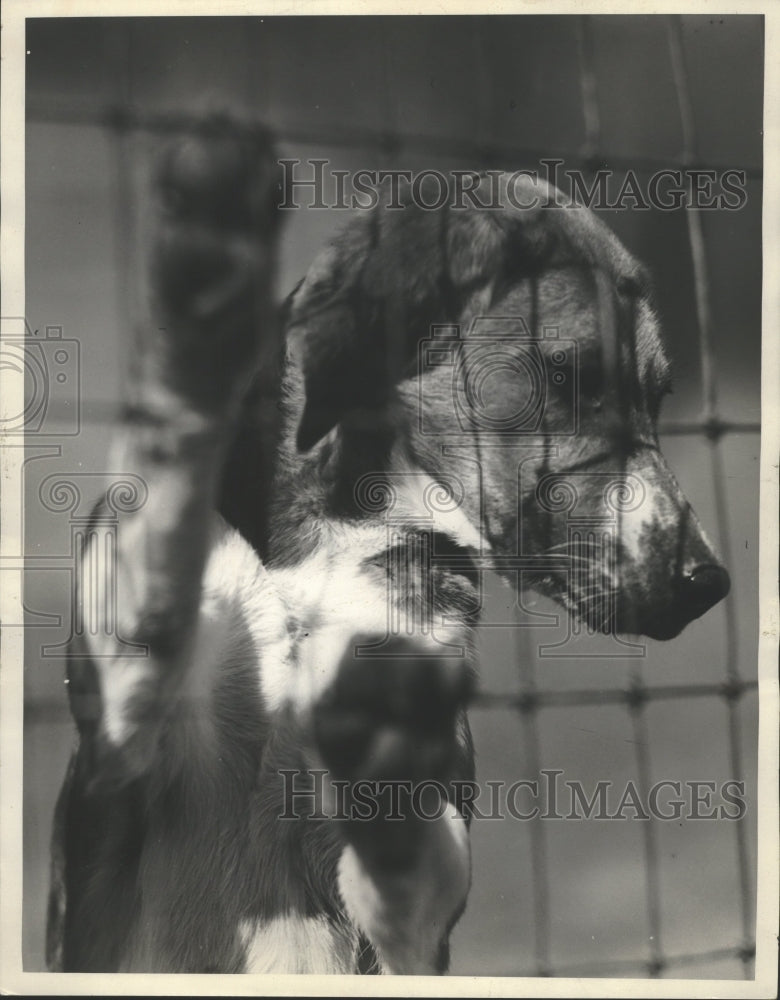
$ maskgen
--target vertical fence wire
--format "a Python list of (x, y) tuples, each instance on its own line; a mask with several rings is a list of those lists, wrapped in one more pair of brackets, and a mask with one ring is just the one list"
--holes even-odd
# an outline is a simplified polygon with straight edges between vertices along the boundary
[(133, 207), (136, 203), (133, 187), (133, 168), (136, 163), (135, 151), (136, 135), (129, 129), (120, 109), (133, 107), (134, 91), (133, 80), (135, 67), (132, 26), (125, 29), (119, 28), (112, 33), (113, 52), (117, 68), (117, 91), (115, 101), (117, 112), (109, 120), (109, 136), (114, 189), (112, 193), (114, 256), (116, 271), (120, 355), (119, 360), (119, 399), (127, 400), (131, 387), (134, 365), (141, 352), (137, 350), (138, 328), (134, 317), (138, 316), (138, 301), (137, 288), (131, 281), (137, 270), (134, 266), (137, 232)]
[[(721, 449), (722, 427), (719, 415), (711, 326), (710, 289), (705, 242), (700, 211), (689, 207), (685, 215), (693, 272), (702, 385), (702, 418), (710, 451), (713, 493), (721, 546), (726, 565), (732, 565), (729, 512), (725, 494), (725, 473)], [(738, 637), (735, 599), (732, 591), (725, 601), (726, 635), (726, 678), (723, 689), (728, 719), (729, 753), (732, 774), (737, 781), (744, 780), (741, 746), (742, 740), (741, 722), (738, 703), (744, 688), (738, 665)], [(682, 19), (679, 14), (666, 18), (669, 56), (678, 102), (682, 139), (682, 160), (687, 164), (695, 162), (698, 150), (695, 115), (685, 54)], [(745, 978), (751, 978), (755, 950), (753, 942), (754, 905), (747, 832), (744, 821), (734, 822), (737, 865), (739, 871), (743, 969)]]
[[(647, 972), (652, 977), (658, 977), (666, 967), (662, 938), (660, 871), (656, 822), (653, 816), (641, 821), (645, 883), (645, 896), (649, 949)], [(629, 687), (627, 702), (631, 720), (635, 761), (637, 768), (637, 786), (641, 800), (646, 802), (651, 784), (650, 742), (647, 724), (646, 713), (648, 704), (640, 667), (636, 669)]]
[[(621, 368), (627, 358), (633, 376), (637, 360), (634, 316), (629, 324), (620, 321), (615, 308), (611, 279), (600, 269), (595, 275), (598, 292), (599, 326), (605, 382), (614, 393), (621, 429), (626, 436), (630, 431), (633, 385), (621, 378)], [(650, 977), (658, 977), (663, 971), (666, 964), (662, 948), (661, 927), (660, 871), (655, 820), (650, 817), (641, 821), (642, 859), (648, 950), (646, 969)], [(643, 801), (647, 801), (651, 782), (651, 754), (646, 718), (647, 699), (640, 667), (635, 667), (630, 679), (624, 704), (629, 713), (632, 729), (638, 791)], [(620, 448), (617, 453), (620, 465), (615, 473), (620, 483), (627, 472), (627, 459), (624, 451)], [(615, 547), (620, 544), (622, 525), (621, 509), (619, 505), (616, 516)], [(591, 141), (598, 141), (598, 137), (591, 136)]]
[(598, 161), (601, 144), (601, 119), (598, 95), (598, 88), (595, 70), (594, 47), (591, 16), (582, 15), (577, 17), (578, 63), (584, 130), (584, 141), (582, 155), (585, 163)]
[[(538, 814), (530, 823), (531, 867), (532, 892), (534, 903), (534, 946), (535, 976), (550, 976), (552, 972), (551, 958), (550, 895), (550, 880), (545, 822)], [(514, 648), (520, 683), (520, 694), (517, 704), (521, 716), (522, 728), (523, 751), (528, 770), (534, 780), (539, 781), (541, 775), (542, 761), (538, 708), (536, 700), (536, 682), (533, 651), (529, 639), (529, 630), (519, 626), (519, 609), (516, 601), (515, 614), (518, 624), (513, 630)]]

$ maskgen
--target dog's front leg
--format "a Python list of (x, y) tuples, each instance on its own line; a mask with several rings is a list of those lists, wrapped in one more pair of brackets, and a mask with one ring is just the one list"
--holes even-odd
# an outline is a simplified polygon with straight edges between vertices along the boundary
[(426, 656), (413, 640), (398, 640), (381, 659), (363, 658), (355, 654), (362, 641), (357, 636), (343, 658), (335, 681), (315, 706), (313, 720), (317, 747), (328, 772), (326, 807), (340, 824), (344, 845), (338, 868), (338, 888), (346, 912), (374, 946), (383, 972), (399, 974), (438, 974), (447, 970), (449, 933), (464, 906), (470, 880), (470, 858), (467, 822), (458, 810), (457, 780), (472, 778), (472, 753), (464, 709), (471, 678), (464, 662), (438, 658), (426, 649)]
[[(362, 845), (349, 844), (341, 856), (338, 875), (339, 891), (349, 915), (373, 945), (385, 973), (409, 975), (432, 975), (446, 972), (449, 962), (449, 934), (464, 907), (470, 883), (470, 859), (468, 833), (464, 819), (453, 804), (447, 803), (440, 818), (416, 822), (420, 825), (416, 841), (405, 862), (397, 865), (389, 864), (374, 851)], [(386, 829), (379, 836), (393, 836)]]
[[(133, 472), (144, 480), (148, 494), (144, 507), (119, 521), (115, 571), (99, 569), (99, 554), (93, 541), (84, 548), (79, 574), (82, 578), (109, 573), (101, 582), (107, 593), (116, 594), (117, 628), (109, 634), (98, 620), (88, 629), (83, 659), (74, 662), (69, 674), (71, 703), (84, 740), (89, 741), (89, 780), (98, 785), (120, 784), (145, 771), (155, 752), (159, 732), (192, 661), (203, 572), (210, 544), (219, 477), (237, 405), (256, 364), (258, 338), (268, 331), (272, 316), (269, 304), (272, 266), (273, 223), (270, 149), (262, 141), (237, 139), (220, 125), (178, 147), (168, 157), (158, 175), (159, 219), (151, 264), (151, 319), (141, 338), (136, 389), (113, 449), (113, 470)], [(115, 646), (115, 633), (147, 649), (146, 656), (126, 656)]]

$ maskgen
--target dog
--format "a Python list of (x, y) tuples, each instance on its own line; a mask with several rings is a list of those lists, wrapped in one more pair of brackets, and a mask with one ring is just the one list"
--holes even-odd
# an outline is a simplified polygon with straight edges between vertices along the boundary
[[(271, 140), (215, 126), (169, 153), (157, 177), (160, 219), (151, 262), (152, 303), (135, 391), (116, 441), (112, 467), (140, 475), (149, 491), (145, 505), (119, 519), (116, 560), (105, 569), (92, 531), (80, 555), (80, 579), (99, 575), (117, 597), (117, 627), (106, 630), (98, 609), (68, 664), (68, 691), (79, 739), (55, 812), (47, 941), (48, 968), (61, 971), (231, 973), (444, 973), (450, 933), (465, 905), (470, 883), (469, 810), (453, 790), (475, 776), (466, 709), (475, 685), (481, 573), (491, 566), (513, 587), (538, 589), (597, 632), (671, 638), (725, 596), (730, 580), (660, 453), (656, 426), (670, 376), (646, 273), (605, 225), (584, 207), (556, 205), (555, 191), (525, 175), (499, 177), (500, 207), (485, 207), (478, 178), (469, 204), (425, 210), (402, 184), (400, 209), (359, 210), (317, 258), (278, 316), (273, 303), (277, 184)], [(279, 321), (287, 332), (281, 399), (247, 437), (247, 402), (275, 388), (274, 342)], [(415, 810), (385, 796), (405, 784), (426, 789)], [(136, 657), (117, 647), (118, 634), (145, 654)]]

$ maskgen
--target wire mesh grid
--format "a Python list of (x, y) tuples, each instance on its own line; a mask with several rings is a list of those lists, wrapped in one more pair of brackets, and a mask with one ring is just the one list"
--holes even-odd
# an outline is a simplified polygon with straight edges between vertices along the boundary
[[(524, 751), (531, 773), (540, 774), (543, 766), (540, 730), (541, 718), (561, 707), (609, 705), (629, 713), (639, 788), (643, 795), (652, 784), (652, 748), (647, 729), (646, 709), (651, 703), (671, 700), (714, 699), (725, 705), (731, 773), (736, 780), (743, 780), (741, 697), (758, 686), (756, 681), (743, 677), (738, 660), (737, 621), (734, 594), (726, 598), (726, 636), (723, 679), (716, 683), (647, 684), (639, 667), (631, 670), (627, 685), (610, 688), (551, 690), (538, 686), (527, 629), (515, 629), (518, 690), (513, 694), (482, 689), (475, 695), (474, 705), (485, 709), (508, 708), (518, 713)], [(659, 976), (696, 964), (740, 960), (745, 978), (752, 978), (755, 953), (755, 879), (745, 823), (733, 822), (735, 862), (740, 894), (740, 923), (731, 946), (681, 953), (670, 949), (664, 937), (656, 821), (643, 823), (642, 859), (648, 950), (644, 960), (624, 959), (574, 963), (553, 962), (551, 955), (551, 901), (548, 839), (543, 822), (531, 822), (531, 860), (534, 919), (533, 968), (517, 968), (516, 975), (547, 976)], [(128, 334), (136, 304), (132, 287), (133, 201), (133, 137), (142, 134), (163, 137), (200, 131), (205, 119), (196, 113), (143, 112), (133, 107), (133, 54), (129, 47), (123, 54), (118, 93), (102, 112), (69, 101), (28, 102), (28, 122), (99, 126), (111, 135), (116, 183), (113, 199), (117, 272), (120, 276), (120, 313)], [(703, 406), (699, 419), (666, 421), (659, 428), (661, 435), (697, 436), (707, 441), (720, 544), (726, 566), (731, 563), (732, 549), (721, 443), (726, 435), (760, 433), (759, 422), (725, 419), (720, 412), (711, 338), (710, 296), (706, 244), (699, 211), (688, 210), (685, 215), (693, 277)], [(557, 152), (483, 140), (478, 136), (454, 138), (404, 131), (398, 124), (391, 99), (380, 110), (381, 129), (330, 123), (325, 131), (311, 125), (275, 127), (277, 138), (287, 144), (376, 150), (389, 166), (403, 152), (461, 157), (481, 166), (490, 166), (497, 160), (536, 161)], [(677, 97), (683, 143), (677, 159), (608, 155), (611, 168), (649, 173), (668, 166), (717, 169), (718, 164), (698, 158), (696, 125), (679, 16), (666, 17), (669, 64)], [(579, 150), (561, 150), (567, 162), (593, 173), (607, 158), (603, 146), (590, 16), (578, 19), (580, 99), (586, 140)], [(487, 73), (478, 83), (484, 108), (489, 110), (493, 97)], [(255, 130), (255, 122), (234, 120), (235, 129)], [(746, 177), (761, 181), (762, 170), (747, 166)], [(484, 45), (478, 23), (474, 32), (474, 46)], [(100, 404), (92, 406), (92, 419), (101, 418)], [(115, 411), (106, 407), (105, 417), (115, 419)]]
[[(528, 973), (543, 976), (574, 976), (643, 973), (651, 978), (702, 960), (713, 962), (735, 958), (742, 962), (744, 978), (751, 978), (755, 956), (754, 923), (754, 884), (745, 829), (741, 822), (735, 823), (735, 858), (739, 876), (740, 906), (740, 936), (733, 946), (703, 952), (684, 954), (669, 952), (664, 945), (660, 900), (659, 857), (655, 823), (643, 823), (642, 857), (644, 872), (647, 937), (651, 947), (643, 964), (627, 961), (551, 965), (550, 956), (550, 875), (543, 822), (534, 822), (531, 833), (536, 967)], [(758, 685), (742, 678), (737, 657), (737, 627), (734, 595), (726, 597), (726, 644), (724, 680), (718, 684), (652, 686), (645, 684), (640, 669), (635, 669), (627, 687), (609, 690), (547, 691), (537, 688), (534, 672), (534, 657), (523, 630), (517, 630), (521, 691), (513, 702), (522, 718), (525, 746), (532, 772), (541, 773), (538, 712), (559, 706), (610, 703), (622, 706), (630, 715), (640, 793), (645, 795), (651, 784), (652, 762), (644, 708), (650, 701), (672, 698), (719, 698), (726, 704), (730, 766), (738, 781), (744, 774), (741, 747), (741, 720), (738, 703), (745, 691)], [(705, 243), (699, 212), (686, 212), (687, 233), (694, 277), (699, 359), (704, 401), (700, 424), (669, 424), (662, 428), (663, 433), (702, 434), (709, 444), (712, 486), (721, 545), (726, 563), (730, 565), (732, 552), (720, 440), (728, 432), (757, 430), (753, 425), (728, 426), (719, 417), (716, 376), (712, 363), (710, 296)], [(696, 162), (696, 130), (679, 17), (667, 18), (669, 56), (678, 100), (683, 139), (680, 162), (687, 167)], [(599, 112), (596, 93), (588, 17), (582, 17), (580, 37), (582, 98), (588, 156), (598, 161), (600, 146)], [(507, 696), (483, 693), (478, 698), (484, 705), (505, 702)]]

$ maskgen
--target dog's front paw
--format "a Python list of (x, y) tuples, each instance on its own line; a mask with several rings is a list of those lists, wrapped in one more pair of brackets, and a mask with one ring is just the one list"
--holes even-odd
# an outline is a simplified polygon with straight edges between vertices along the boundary
[(381, 657), (360, 656), (357, 649), (372, 642), (371, 637), (355, 636), (342, 660), (335, 680), (313, 708), (314, 743), (339, 803), (346, 837), (361, 852), (386, 867), (404, 866), (414, 862), (415, 850), (426, 824), (444, 805), (444, 792), (449, 781), (456, 776), (463, 753), (462, 735), (459, 728), (472, 685), (470, 670), (463, 660), (437, 657), (411, 639), (398, 639), (384, 649)]
[(170, 149), (160, 165), (156, 183), (159, 210), (152, 265), (154, 376), (198, 410), (222, 410), (236, 398), (256, 366), (259, 344), (274, 321), (271, 297), (277, 213), (275, 207), (277, 195), (276, 163), (267, 134), (242, 130), (220, 118)]

